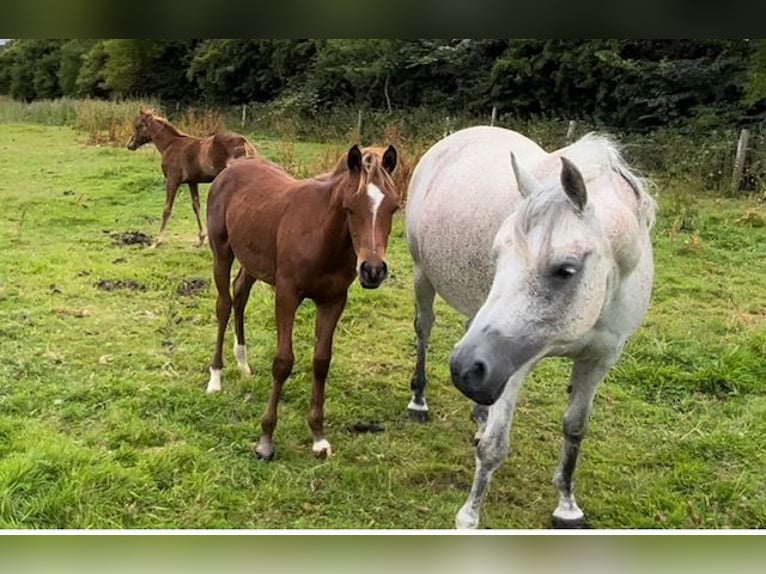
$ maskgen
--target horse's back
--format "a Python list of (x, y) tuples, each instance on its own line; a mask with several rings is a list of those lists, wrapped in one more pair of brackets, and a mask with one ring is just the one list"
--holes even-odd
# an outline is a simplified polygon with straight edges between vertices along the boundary
[(208, 229), (211, 245), (214, 252), (225, 243), (229, 245), (240, 262), (253, 277), (273, 284), (276, 246), (276, 236), (279, 223), (290, 203), (288, 195), (298, 182), (279, 166), (261, 157), (242, 157), (230, 163), (212, 183), (208, 197), (207, 211)]
[(501, 223), (513, 210), (520, 199), (510, 163), (510, 151), (524, 163), (536, 163), (548, 155), (537, 144), (517, 132), (488, 126), (479, 126), (456, 132), (439, 141), (425, 153), (415, 168), (410, 181), (406, 211), (407, 241), (416, 264), (424, 271), (438, 293), (453, 307), (467, 316), (472, 316), (484, 300), (491, 284), (493, 271), (490, 258), (492, 240)]

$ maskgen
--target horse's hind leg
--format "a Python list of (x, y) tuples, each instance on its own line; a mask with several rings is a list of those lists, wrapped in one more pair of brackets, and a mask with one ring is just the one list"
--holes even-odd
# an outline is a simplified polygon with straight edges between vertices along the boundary
[(198, 183), (189, 183), (188, 186), (190, 191), (193, 209), (198, 227), (198, 241), (197, 246), (202, 246), (206, 236), (200, 218), (200, 201), (198, 187)]
[(553, 526), (559, 528), (581, 528), (586, 526), (584, 514), (575, 501), (573, 476), (581, 443), (586, 431), (588, 419), (596, 389), (615, 360), (603, 360), (594, 362), (586, 361), (575, 361), (572, 370), (569, 391), (569, 403), (563, 419), (564, 442), (560, 462), (552, 482), (559, 492), (559, 503), (552, 516)]
[(210, 370), (210, 378), (206, 390), (207, 394), (221, 391), (221, 375), (223, 367), (222, 351), (225, 333), (231, 311), (232, 303), (230, 292), (230, 272), (234, 257), (232, 250), (226, 241), (225, 245), (214, 247), (214, 278), (218, 293), (216, 308), (217, 322), (217, 336), (215, 349)]
[(325, 384), (331, 361), (333, 338), (337, 323), (345, 307), (347, 297), (345, 292), (338, 299), (326, 302), (317, 303), (317, 310), (315, 330), (315, 346), (313, 362), (313, 378), (312, 391), (308, 423), (313, 435), (313, 441), (312, 450), (315, 456), (323, 458), (330, 456), (332, 452), (330, 444), (324, 437), (323, 425), (324, 415), (323, 409)]
[(240, 372), (246, 376), (251, 376), (251, 371), (247, 358), (244, 327), (244, 314), (252, 286), (256, 282), (254, 278), (246, 273), (244, 268), (240, 268), (237, 276), (234, 281), (233, 300), (235, 327), (235, 331), (234, 354), (237, 361)]
[(494, 472), (504, 461), (507, 457), (509, 449), (510, 432), (517, 396), (522, 383), (530, 367), (517, 371), (506, 384), (506, 388), (498, 401), (489, 408), (486, 427), (476, 446), (476, 467), (473, 484), (467, 500), (459, 511), (455, 519), (456, 527), (460, 529), (472, 529), (478, 527), (481, 502)]
[(411, 419), (420, 422), (426, 422), (428, 418), (428, 408), (425, 397), (425, 389), (427, 384), (426, 367), (426, 361), (427, 349), (434, 320), (433, 306), (435, 294), (435, 289), (423, 270), (416, 262), (414, 276), (414, 290), (416, 302), (416, 314), (414, 325), (417, 338), (417, 355), (415, 371), (411, 380), (412, 397), (408, 405), (408, 412)]

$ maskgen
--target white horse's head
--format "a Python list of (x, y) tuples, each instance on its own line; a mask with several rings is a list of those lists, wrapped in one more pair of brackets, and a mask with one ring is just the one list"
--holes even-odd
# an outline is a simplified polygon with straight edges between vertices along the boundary
[(609, 244), (590, 204), (584, 178), (573, 162), (561, 156), (560, 175), (543, 185), (511, 155), (511, 163), (523, 201), (501, 226), (494, 239), (492, 255), (495, 266), (494, 280), (486, 300), (473, 319), (466, 333), (456, 346), (450, 358), (451, 380), (460, 391), (479, 404), (493, 404), (501, 395), (509, 378), (518, 371), (530, 367), (542, 357), (571, 350), (579, 344), (586, 345), (588, 336), (597, 322), (614, 283), (616, 269)]

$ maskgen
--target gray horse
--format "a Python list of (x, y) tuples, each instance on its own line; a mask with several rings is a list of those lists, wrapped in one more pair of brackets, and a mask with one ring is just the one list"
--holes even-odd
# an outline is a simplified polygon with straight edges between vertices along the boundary
[(475, 402), (474, 417), (478, 424), (475, 477), (469, 497), (456, 516), (457, 528), (477, 528), (481, 501), (493, 473), (506, 458), (515, 403), (525, 376), (546, 356), (564, 356), (573, 359), (568, 405), (563, 422), (564, 443), (560, 463), (553, 480), (560, 497), (552, 518), (556, 526), (582, 526), (586, 521), (573, 496), (573, 474), (596, 388), (619, 357), (627, 339), (639, 327), (648, 308), (653, 280), (652, 249), (649, 232), (654, 223), (655, 203), (645, 190), (645, 182), (631, 172), (615, 145), (605, 136), (590, 134), (569, 146), (549, 154), (524, 136), (509, 130), (483, 126), (458, 131), (435, 144), (418, 162), (410, 182), (406, 214), (407, 240), (415, 265), (417, 360), (408, 412), (417, 420), (427, 419), (425, 362), (427, 345), (434, 319), (433, 304), (435, 292), (471, 322), (449, 359), (453, 385)]

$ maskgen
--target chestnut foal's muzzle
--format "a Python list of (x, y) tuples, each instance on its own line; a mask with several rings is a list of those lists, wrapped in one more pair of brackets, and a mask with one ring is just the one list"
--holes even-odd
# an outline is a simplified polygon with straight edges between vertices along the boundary
[(376, 263), (369, 263), (366, 261), (362, 261), (359, 268), (359, 281), (363, 288), (372, 289), (379, 287), (382, 282), (387, 278), (387, 266), (384, 260)]

